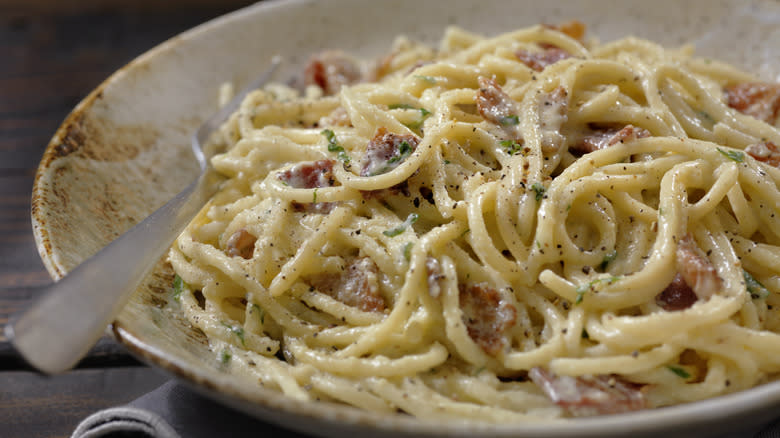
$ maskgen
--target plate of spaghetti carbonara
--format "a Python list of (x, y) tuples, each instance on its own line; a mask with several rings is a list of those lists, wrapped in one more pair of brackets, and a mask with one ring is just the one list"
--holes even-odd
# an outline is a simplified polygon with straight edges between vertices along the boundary
[[(163, 365), (196, 381), (223, 382), (229, 394), (261, 393), (260, 404), (329, 421), (337, 415), (312, 405), (369, 419), (383, 429), (436, 434), (435, 426), (449, 423), (488, 429), (488, 433), (569, 435), (581, 424), (600, 430), (597, 422), (664, 418), (691, 407), (690, 419), (706, 415), (695, 406), (771, 386), (780, 369), (780, 85), (765, 74), (779, 65), (763, 65), (760, 72), (697, 53), (693, 45), (665, 44), (630, 34), (604, 40), (591, 19), (559, 13), (555, 22), (542, 15), (535, 24), (486, 32), (464, 24), (438, 27), (438, 41), (420, 40), (410, 31), (384, 41), (386, 50), (366, 56), (335, 45), (302, 56), (293, 76), (250, 93), (211, 139), (213, 170), (224, 177), (221, 188), (170, 249), (159, 280), (169, 291), (155, 318), (173, 318), (197, 336), (199, 357), (211, 370), (201, 375), (168, 358)], [(230, 99), (230, 83), (221, 87), (222, 101)], [(156, 364), (155, 353), (141, 353)]]

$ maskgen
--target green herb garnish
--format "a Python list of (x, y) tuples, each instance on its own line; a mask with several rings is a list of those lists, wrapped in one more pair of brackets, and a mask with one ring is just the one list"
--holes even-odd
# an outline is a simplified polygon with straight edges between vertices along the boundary
[(535, 182), (531, 187), (532, 190), (536, 193), (535, 196), (536, 201), (540, 201), (543, 197), (546, 190), (544, 186), (539, 182)]
[(231, 361), (232, 355), (227, 349), (223, 349), (220, 353), (219, 359), (222, 364), (226, 364)]
[(667, 368), (675, 374), (680, 377), (684, 379), (689, 379), (691, 376), (689, 372), (683, 368), (671, 365), (667, 365)]
[(313, 195), (313, 203), (316, 203), (317, 201), (317, 188), (314, 188)]
[(186, 287), (187, 288), (182, 278), (178, 274), (177, 273), (174, 278), (173, 285), (173, 299), (179, 303), (181, 295), (184, 291)]
[(419, 215), (415, 213), (411, 213), (402, 224), (397, 227), (390, 230), (383, 231), (383, 235), (390, 237), (394, 237), (399, 235), (405, 231), (405, 230), (419, 219)]
[(615, 260), (616, 260), (618, 254), (616, 250), (614, 250), (609, 253), (605, 255), (600, 265), (601, 270), (605, 270), (609, 264), (610, 263)]
[(512, 125), (516, 125), (519, 123), (519, 119), (517, 115), (512, 115), (508, 116), (505, 116), (500, 119), (500, 124), (506, 126)]
[(743, 269), (743, 276), (745, 280), (746, 286), (747, 289), (753, 299), (766, 298), (770, 293), (768, 289), (761, 283), (753, 277), (750, 273)]
[(265, 313), (264, 309), (260, 308), (257, 304), (252, 304), (251, 308), (251, 312), (257, 314), (261, 324), (263, 324), (264, 323)]
[(224, 326), (230, 331), (238, 337), (244, 347), (245, 345), (246, 347), (245, 342), (244, 331), (242, 327), (236, 325), (236, 326), (231, 325), (224, 322), (225, 321), (220, 321), (223, 326)]
[(589, 336), (588, 331), (587, 333), (586, 329), (582, 329), (581, 336), (582, 339), (590, 339)]
[(398, 164), (410, 156), (413, 149), (411, 145), (406, 141), (402, 141), (399, 145), (398, 154), (392, 157), (388, 160), (386, 164), (376, 171), (371, 173), (370, 176), (374, 176), (382, 174), (387, 172), (393, 169), (398, 166)]
[(475, 371), (473, 375), (476, 376), (477, 376), (487, 368), (484, 366), (482, 366), (475, 370)]
[(397, 104), (392, 104), (388, 105), (388, 108), (392, 110), (393, 109), (417, 109), (417, 108), (409, 104), (401, 103), (395, 103)]
[(436, 84), (436, 78), (430, 76), (420, 75), (414, 75), (413, 77), (416, 79), (423, 81), (430, 84)]
[(499, 143), (505, 150), (508, 155), (514, 155), (523, 151), (523, 143), (516, 140), (504, 140)]
[(713, 126), (716, 122), (714, 118), (707, 112), (703, 110), (697, 112), (698, 116), (699, 115), (703, 122), (705, 122), (709, 127)]
[(413, 247), (413, 242), (410, 242), (406, 243), (403, 249), (403, 255), (406, 261), (409, 262), (411, 257), (411, 251)]
[(736, 162), (740, 163), (744, 161), (744, 153), (739, 151), (728, 150), (717, 147), (716, 150), (726, 157)]
[(351, 161), (351, 159), (342, 146), (338, 142), (334, 132), (329, 129), (325, 129), (320, 133), (327, 139), (328, 143), (327, 148), (329, 152), (336, 152), (339, 160), (347, 164)]
[(608, 285), (614, 283), (622, 277), (614, 276), (605, 277), (596, 279), (584, 284), (580, 285), (576, 290), (577, 298), (576, 296), (575, 304), (580, 304), (583, 300), (585, 294), (589, 291), (597, 291), (596, 287), (601, 284), (605, 284)]
[(422, 125), (424, 121), (431, 112), (424, 108), (418, 108), (408, 104), (402, 103), (398, 103), (396, 104), (392, 104), (387, 107), (390, 109), (401, 109), (416, 110), (420, 111), (421, 117), (416, 121), (404, 125), (412, 129), (419, 129)]

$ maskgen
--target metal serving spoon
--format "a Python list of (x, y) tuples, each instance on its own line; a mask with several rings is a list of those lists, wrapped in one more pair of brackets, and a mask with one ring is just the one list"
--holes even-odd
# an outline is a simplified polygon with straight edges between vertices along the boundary
[(47, 374), (56, 374), (72, 368), (96, 342), (136, 289), (179, 234), (216, 191), (219, 178), (213, 171), (201, 147), (208, 138), (237, 108), (244, 97), (251, 91), (260, 87), (270, 79), (282, 60), (275, 56), (269, 68), (240, 92), (228, 103), (206, 121), (192, 136), (191, 147), (201, 169), (200, 177), (164, 205), (74, 269), (59, 281), (43, 288), (41, 295), (32, 305), (12, 318), (5, 328), (6, 336), (25, 360), (36, 369)]

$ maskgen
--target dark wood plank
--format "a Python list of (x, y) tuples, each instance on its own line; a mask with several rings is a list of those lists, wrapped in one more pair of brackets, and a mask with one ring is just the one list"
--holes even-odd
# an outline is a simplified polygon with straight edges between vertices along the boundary
[(225, 2), (150, 2), (109, 2), (89, 1), (65, 2), (36, 0), (13, 2), (0, 2), (0, 94), (0, 168), (35, 168), (44, 148), (60, 123), (75, 105), (110, 74), (143, 52), (185, 30), (251, 2), (247, 0), (232, 0)]
[(79, 370), (55, 377), (44, 377), (33, 373), (20, 371), (0, 373), (0, 436), (9, 438), (18, 437), (34, 438), (68, 437), (80, 420), (98, 410), (125, 404), (157, 387), (168, 379), (156, 371), (143, 367), (125, 368)]

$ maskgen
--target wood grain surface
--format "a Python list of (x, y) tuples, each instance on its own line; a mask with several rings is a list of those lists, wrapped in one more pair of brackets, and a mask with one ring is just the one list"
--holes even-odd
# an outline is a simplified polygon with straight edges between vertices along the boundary
[[(212, 1), (202, 0), (160, 2), (148, 0), (118, 1), (83, 0), (69, 2), (49, 0), (0, 0), (0, 325), (4, 326), (12, 314), (30, 303), (38, 294), (38, 288), (51, 281), (37, 253), (30, 224), (30, 196), (36, 167), (46, 145), (61, 122), (78, 102), (114, 71), (145, 51), (187, 29), (249, 3), (245, 0)], [(0, 437), (68, 437), (79, 421), (96, 410), (123, 404), (153, 389), (165, 380), (158, 372), (140, 364), (109, 338), (101, 339), (74, 371), (55, 377), (43, 377), (27, 370), (26, 364), (15, 353), (0, 329)]]

